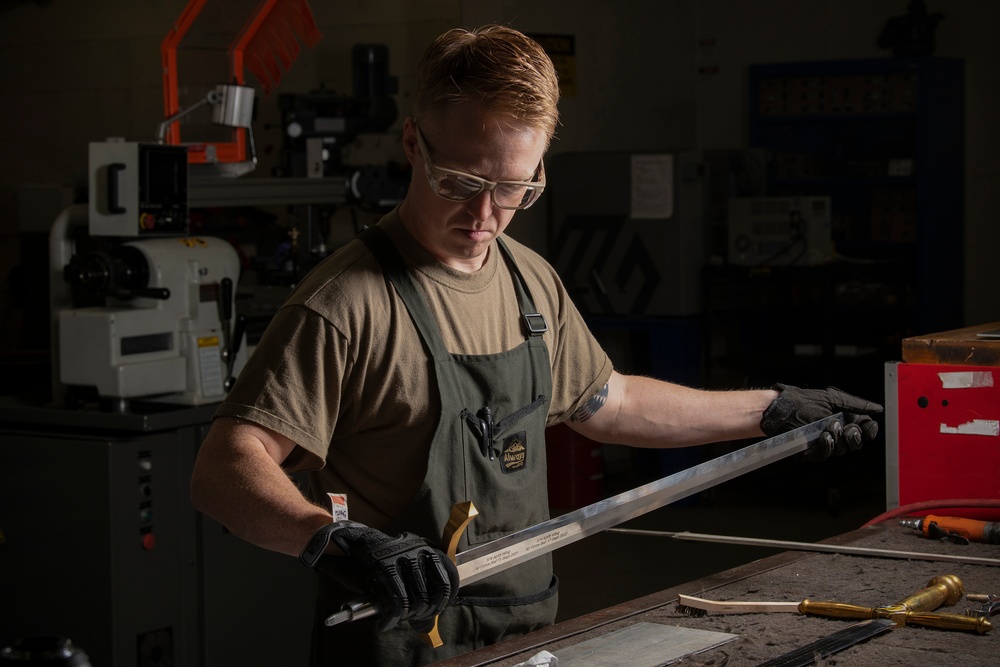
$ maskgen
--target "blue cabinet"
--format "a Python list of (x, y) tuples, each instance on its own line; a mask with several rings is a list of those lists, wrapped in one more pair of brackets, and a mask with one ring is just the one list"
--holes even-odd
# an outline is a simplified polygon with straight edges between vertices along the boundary
[(767, 183), (769, 196), (830, 196), (835, 263), (893, 271), (913, 290), (903, 336), (957, 328), (963, 325), (964, 166), (964, 103), (963, 62), (955, 58), (913, 57), (753, 65), (749, 69), (749, 146), (768, 151)]

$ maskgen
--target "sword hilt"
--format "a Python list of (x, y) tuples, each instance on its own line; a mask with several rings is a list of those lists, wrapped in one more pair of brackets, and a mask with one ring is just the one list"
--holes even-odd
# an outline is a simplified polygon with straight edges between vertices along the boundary
[[(442, 541), (445, 545), (446, 554), (452, 562), (456, 561), (458, 544), (468, 523), (478, 515), (478, 511), (471, 501), (453, 505), (449, 519), (443, 531)], [(438, 648), (443, 645), (438, 628), (438, 616), (435, 616), (433, 627), (424, 637), (425, 641), (434, 648)]]
[[(443, 540), (447, 556), (454, 562), (459, 541), (467, 525), (479, 513), (472, 501), (453, 505), (449, 520), (443, 531)], [(345, 603), (339, 611), (327, 617), (324, 626), (331, 627), (346, 622), (356, 621), (381, 614), (381, 609), (376, 600), (370, 597), (363, 597)], [(443, 645), (438, 629), (438, 620), (435, 616), (433, 628), (424, 637), (425, 641), (435, 649)]]
[(957, 603), (963, 596), (964, 590), (961, 580), (955, 575), (942, 575), (933, 578), (928, 584), (926, 588), (898, 602), (895, 606), (904, 608), (905, 611), (919, 612), (926, 611), (931, 611), (941, 606), (951, 606)]
[[(944, 575), (932, 578), (927, 587), (894, 604), (872, 608), (837, 602), (818, 602), (805, 599), (799, 606), (799, 611), (804, 614), (834, 618), (868, 619), (875, 618), (890, 618), (900, 625), (908, 623), (916, 625), (927, 625), (921, 621), (933, 616), (919, 615), (923, 612), (931, 612), (943, 605), (952, 606), (960, 600), (964, 592), (961, 580), (956, 575)], [(951, 629), (970, 629), (978, 632), (967, 622), (960, 628), (956, 627)], [(945, 627), (942, 625), (934, 625), (930, 627)]]
[(325, 621), (325, 625), (329, 627), (345, 622), (359, 620), (377, 615), (382, 611), (375, 600), (371, 598), (360, 598), (346, 603), (342, 606), (341, 610), (328, 617)]

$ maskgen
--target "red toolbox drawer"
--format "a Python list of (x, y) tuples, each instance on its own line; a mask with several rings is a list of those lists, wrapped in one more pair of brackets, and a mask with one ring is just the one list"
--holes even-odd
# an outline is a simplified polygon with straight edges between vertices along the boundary
[[(1000, 367), (928, 363), (893, 363), (886, 366), (887, 422), (887, 504), (890, 508), (928, 501), (953, 500), (1000, 500)], [(970, 509), (961, 516), (989, 520), (1000, 520), (1000, 507)], [(963, 505), (956, 502), (953, 507), (967, 507), (975, 504)]]

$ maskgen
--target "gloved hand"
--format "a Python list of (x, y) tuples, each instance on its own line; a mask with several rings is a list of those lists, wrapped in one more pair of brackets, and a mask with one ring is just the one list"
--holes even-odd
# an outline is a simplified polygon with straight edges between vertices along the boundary
[(872, 441), (878, 433), (878, 424), (870, 417), (883, 411), (882, 406), (831, 387), (826, 389), (803, 389), (789, 385), (777, 384), (772, 387), (782, 393), (764, 410), (760, 426), (762, 431), (769, 437), (815, 421), (839, 412), (845, 412), (845, 423), (834, 422), (822, 435), (819, 441), (808, 449), (802, 457), (807, 460), (821, 461), (833, 456), (860, 449), (864, 441)]
[(457, 567), (443, 552), (433, 547), (426, 539), (411, 533), (406, 533), (393, 537), (357, 522), (341, 521), (336, 523), (330, 533), (329, 540), (333, 542), (344, 552), (344, 556), (324, 556), (316, 561), (315, 567), (351, 590), (375, 596), (380, 607), (379, 630), (389, 630), (405, 619), (419, 632), (429, 632), (433, 627), (436, 616), (455, 601), (460, 583)]

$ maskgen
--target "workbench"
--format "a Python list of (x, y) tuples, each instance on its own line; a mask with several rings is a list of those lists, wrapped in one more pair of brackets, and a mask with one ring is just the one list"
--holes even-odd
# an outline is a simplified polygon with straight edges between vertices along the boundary
[[(700, 617), (679, 611), (677, 601), (680, 594), (725, 601), (774, 601), (829, 600), (873, 607), (895, 603), (927, 586), (934, 577), (947, 574), (959, 576), (967, 593), (1000, 593), (1000, 566), (795, 551), (784, 551), (719, 573), (573, 619), (438, 663), (439, 667), (509, 667), (525, 661), (544, 650), (556, 655), (580, 644), (644, 623), (735, 634), (739, 637), (712, 649), (682, 658), (675, 665), (758, 665), (843, 629), (860, 621), (814, 617), (793, 613), (708, 613)], [(818, 664), (850, 666), (993, 665), (1000, 652), (1000, 628), (981, 634), (907, 626), (897, 628), (837, 653)], [(1000, 546), (977, 543), (961, 545), (928, 539), (898, 525), (897, 518), (885, 516), (886, 520), (827, 540), (823, 544), (994, 559), (1000, 559)], [(620, 535), (620, 539), (633, 541), (636, 549), (662, 549), (656, 538)], [(953, 606), (938, 610), (959, 613), (980, 606), (963, 599)], [(634, 665), (631, 661), (602, 663)], [(1000, 614), (992, 620), (1000, 625)]]
[(901, 343), (902, 360), (907, 363), (930, 364), (948, 364), (982, 366), (1000, 366), (1000, 322), (993, 322), (958, 329), (906, 338)]

